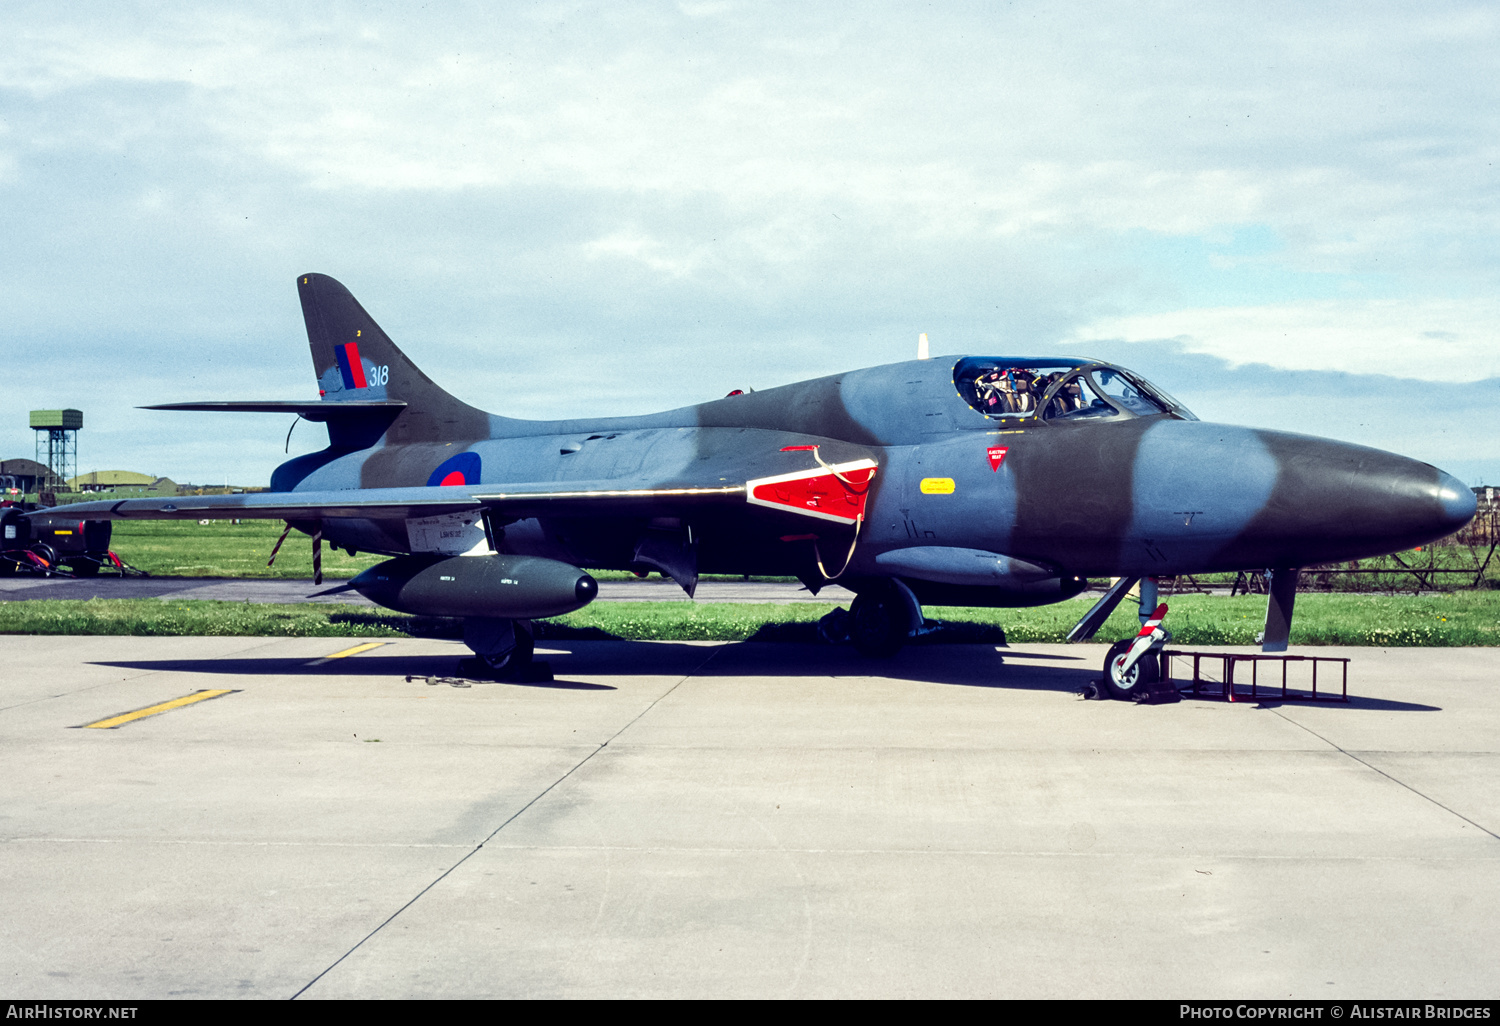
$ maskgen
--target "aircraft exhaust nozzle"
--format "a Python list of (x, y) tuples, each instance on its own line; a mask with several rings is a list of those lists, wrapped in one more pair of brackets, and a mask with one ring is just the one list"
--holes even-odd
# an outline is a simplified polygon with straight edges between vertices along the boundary
[(556, 616), (584, 607), (598, 595), (598, 585), (594, 578), (579, 568), (557, 560), (522, 555), (446, 556), (419, 554), (399, 557), (371, 567), (350, 581), (349, 586), (374, 602), (394, 610), (419, 615), (529, 619)]

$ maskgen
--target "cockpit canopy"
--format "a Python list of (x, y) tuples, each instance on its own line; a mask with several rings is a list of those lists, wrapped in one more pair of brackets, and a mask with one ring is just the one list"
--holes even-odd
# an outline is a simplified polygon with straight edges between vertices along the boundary
[(1169, 414), (1185, 419), (1198, 419), (1173, 397), (1134, 373), (1110, 364), (1072, 359), (1054, 359), (967, 357), (956, 363), (953, 382), (963, 400), (986, 417), (1074, 421)]

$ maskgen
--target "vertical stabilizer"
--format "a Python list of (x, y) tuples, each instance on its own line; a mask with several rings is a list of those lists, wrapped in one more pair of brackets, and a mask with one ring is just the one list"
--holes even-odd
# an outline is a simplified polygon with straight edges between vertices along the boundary
[(397, 347), (344, 286), (329, 276), (309, 273), (298, 277), (298, 285), (320, 397), (327, 402), (354, 400), (399, 400), (408, 404), (383, 432), (389, 443), (440, 442), (481, 439), (489, 437), (489, 415), (458, 400), (434, 383)]

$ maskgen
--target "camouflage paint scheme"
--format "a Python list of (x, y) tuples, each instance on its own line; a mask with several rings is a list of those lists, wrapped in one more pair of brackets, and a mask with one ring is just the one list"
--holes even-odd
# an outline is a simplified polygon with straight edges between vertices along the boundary
[[(410, 551), (406, 519), (448, 513), (485, 512), (497, 551), (551, 558), (583, 568), (664, 568), (690, 591), (699, 573), (796, 575), (815, 590), (833, 577), (854, 592), (886, 589), (899, 577), (919, 601), (969, 605), (1030, 605), (1075, 595), (1087, 577), (1128, 577), (1305, 565), (1389, 553), (1450, 534), (1473, 517), (1475, 497), (1462, 483), (1430, 465), (1371, 448), (1293, 434), (1200, 422), (1175, 403), (1168, 412), (1078, 420), (985, 416), (959, 394), (953, 358), (905, 362), (840, 374), (645, 416), (532, 422), (488, 414), (452, 398), (411, 363), (344, 287), (328, 276), (309, 274), (297, 279), (321, 396), (316, 402), (191, 403), (157, 408), (289, 411), (329, 424), (330, 447), (280, 465), (266, 494), (89, 503), (69, 511), (97, 518), (226, 516), (282, 518), (343, 548), (399, 555)], [(817, 456), (830, 464), (874, 461), (862, 524), (836, 522), (746, 502), (746, 481), (818, 468)], [(993, 445), (1007, 449), (997, 465), (988, 452)]]

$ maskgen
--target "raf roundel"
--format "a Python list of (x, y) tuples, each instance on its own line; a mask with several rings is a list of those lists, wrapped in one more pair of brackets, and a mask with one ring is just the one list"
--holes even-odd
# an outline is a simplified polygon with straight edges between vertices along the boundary
[(481, 460), (478, 454), (473, 452), (462, 452), (446, 460), (433, 471), (426, 482), (427, 486), (451, 486), (474, 485), (481, 483)]

